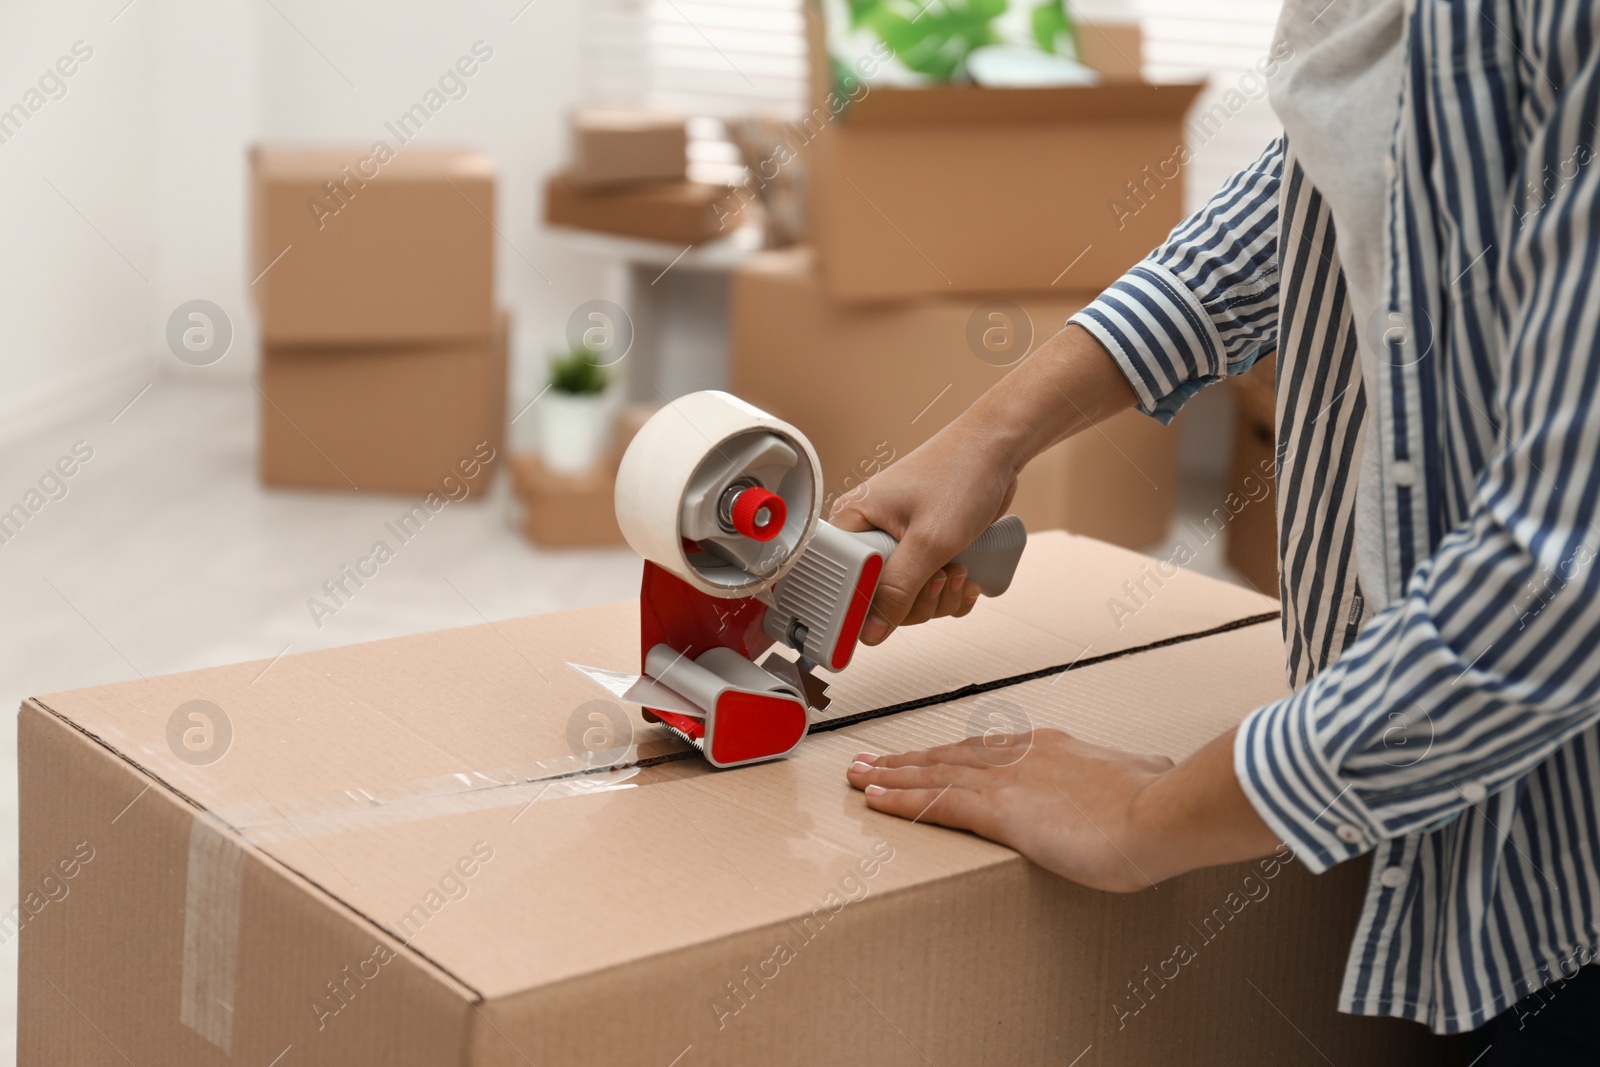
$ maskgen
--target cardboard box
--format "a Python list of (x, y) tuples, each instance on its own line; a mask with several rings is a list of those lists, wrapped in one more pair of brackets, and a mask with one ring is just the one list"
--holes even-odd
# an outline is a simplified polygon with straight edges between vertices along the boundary
[(377, 152), (374, 147), (296, 149), (257, 147), (251, 151), (252, 232), (249, 270), (265, 344), (276, 346), (416, 344), (482, 338), (494, 329), (495, 176), (491, 161), (481, 153), (407, 146)]
[[(1094, 294), (1070, 292), (999, 302), (978, 298), (926, 299), (888, 306), (847, 306), (831, 301), (818, 276), (810, 248), (766, 252), (747, 261), (732, 274), (730, 318), (731, 392), (799, 427), (815, 445), (823, 464), (826, 494), (835, 498), (925, 441), (1001, 378), (1028, 349), (993, 352), (985, 345), (993, 337), (1016, 345), (1030, 331), (1035, 346), (1055, 334)], [(1013, 509), (1032, 529), (1065, 528), (1131, 547), (1151, 546), (1166, 538), (1176, 500), (1178, 434), (1131, 410), (1052, 448), (1023, 471)]]
[(571, 227), (678, 244), (695, 244), (728, 234), (738, 219), (723, 219), (731, 209), (728, 201), (732, 190), (727, 186), (708, 183), (682, 181), (597, 189), (580, 189), (566, 174), (557, 174), (548, 179), (545, 190), (545, 222), (550, 225)]
[(518, 527), (528, 540), (543, 547), (596, 547), (626, 544), (616, 519), (614, 499), (615, 477), (623, 452), (641, 427), (661, 405), (654, 403), (635, 402), (622, 405), (615, 415), (611, 452), (596, 470), (580, 475), (566, 475), (548, 470), (537, 454), (517, 454), (510, 457), (513, 492), (517, 503)]
[(1227, 524), (1225, 561), (1260, 592), (1275, 597), (1279, 595), (1279, 564), (1276, 487), (1275, 404), (1275, 356), (1262, 358), (1250, 371), (1229, 379), (1236, 405), (1234, 450), (1229, 477), (1229, 491), (1238, 499), (1249, 501)]
[(576, 186), (587, 187), (643, 182), (680, 181), (687, 177), (687, 125), (682, 115), (642, 109), (592, 108), (576, 111), (571, 120), (572, 153), (568, 176)]
[(465, 481), (473, 492), (488, 486), (504, 438), (509, 321), (502, 313), (494, 336), (441, 347), (377, 346), (358, 348), (268, 348), (263, 351), (259, 383), (261, 423), (259, 474), (267, 485), (421, 493), (440, 491), (447, 478)]
[(549, 471), (536, 454), (518, 454), (510, 460), (514, 488), (520, 507), (520, 530), (528, 540), (542, 547), (594, 547), (626, 544), (614, 514), (615, 462), (581, 475), (567, 475)]
[[(510, 1065), (922, 1063), (1048, 1065), (1307, 1063), (1316, 1059), (1375, 1067), (1431, 1063), (1422, 1027), (1339, 1016), (1333, 1005), (1365, 886), (1360, 863), (1314, 879), (1293, 863), (1252, 863), (1193, 873), (1137, 895), (1109, 895), (1075, 887), (976, 836), (872, 813), (843, 779), (851, 755), (956, 740), (1018, 715), (1102, 743), (1183, 756), (1283, 689), (1282, 649), (1271, 601), (1183, 572), (1119, 629), (1101, 605), (1153, 561), (1058, 533), (1035, 539), (1007, 596), (864, 650), (833, 686), (834, 705), (792, 758), (720, 773), (635, 713), (613, 724), (611, 705), (568, 661), (627, 669), (638, 662), (637, 605), (625, 603), (44, 696), (25, 702), (19, 720), (22, 885), (53, 897), (21, 925), (18, 1061), (26, 1067), (112, 1063), (268, 1064), (289, 1050), (295, 1064)], [(615, 764), (585, 762), (586, 745), (618, 748)]]
[(1037, 292), (1057, 287), (1102, 290), (1164, 240), (1184, 214), (1183, 117), (1202, 84), (1110, 84), (1046, 89), (990, 89), (973, 87), (873, 88), (827, 125), (809, 146), (812, 233), (829, 291), (839, 300), (865, 302), (929, 295)]
[(1078, 59), (1110, 81), (1137, 82), (1143, 78), (1142, 28), (1137, 21), (1119, 22), (1079, 22), (1075, 25)]

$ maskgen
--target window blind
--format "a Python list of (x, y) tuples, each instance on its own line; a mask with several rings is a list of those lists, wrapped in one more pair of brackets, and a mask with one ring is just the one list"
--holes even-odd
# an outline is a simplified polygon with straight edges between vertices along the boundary
[(585, 52), (589, 59), (584, 95), (588, 102), (665, 107), (690, 115), (690, 176), (705, 181), (733, 181), (743, 169), (720, 120), (759, 111), (792, 118), (802, 113), (807, 86), (807, 54), (801, 0), (587, 0)]
[[(592, 103), (672, 107), (694, 117), (691, 123), (691, 174), (702, 180), (736, 180), (740, 171), (737, 155), (722, 129), (720, 119), (764, 110), (785, 117), (801, 114), (808, 81), (802, 0), (586, 0), (584, 25), (585, 99)], [(1229, 174), (1251, 161), (1278, 130), (1255, 65), (1266, 57), (1281, 0), (1140, 0), (1133, 4), (1099, 0), (1072, 6), (1080, 18), (1132, 12), (1143, 20), (1146, 75), (1156, 80), (1203, 75), (1211, 80), (1194, 114), (1212, 109), (1217, 103), (1240, 104), (1221, 122), (1212, 121), (1198, 136), (1192, 131), (1187, 197), (1197, 207)]]

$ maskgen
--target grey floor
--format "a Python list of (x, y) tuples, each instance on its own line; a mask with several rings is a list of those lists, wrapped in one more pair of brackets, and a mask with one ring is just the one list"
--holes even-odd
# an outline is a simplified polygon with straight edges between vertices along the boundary
[[(15, 707), (28, 695), (227, 663), (621, 599), (635, 594), (639, 562), (626, 550), (548, 552), (533, 549), (512, 529), (504, 482), (483, 498), (450, 505), (332, 617), (314, 622), (306, 601), (382, 534), (382, 525), (415, 503), (403, 496), (263, 490), (254, 479), (255, 395), (250, 389), (159, 381), (123, 413), (123, 400), (7, 445), (0, 453), (0, 512), (19, 502), (55, 463), (83, 441), (94, 454), (25, 525), (0, 548), (0, 706)], [(18, 884), (15, 732), (6, 728), (0, 737), (0, 912), (11, 910)], [(0, 948), (0, 1062), (15, 1049), (16, 945), (14, 938)], [(1202, 482), (1185, 485), (1179, 515), (1206, 513), (1221, 487)], [(1205, 549), (1190, 569), (1231, 578), (1212, 547)]]

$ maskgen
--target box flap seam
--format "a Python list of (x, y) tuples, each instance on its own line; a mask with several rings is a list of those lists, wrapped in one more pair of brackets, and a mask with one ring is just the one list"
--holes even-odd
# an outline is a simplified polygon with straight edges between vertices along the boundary
[(474, 1005), (483, 1003), (484, 997), (481, 991), (449, 968), (397, 935), (371, 916), (354, 906), (307, 873), (254, 845), (239, 829), (138, 761), (36, 697), (30, 697), (27, 701), (92, 742), (97, 746), (182, 801), (198, 813), (227, 827), (230, 837), (239, 847), (290, 873), (318, 891), (323, 897), (357, 917), (468, 992)]

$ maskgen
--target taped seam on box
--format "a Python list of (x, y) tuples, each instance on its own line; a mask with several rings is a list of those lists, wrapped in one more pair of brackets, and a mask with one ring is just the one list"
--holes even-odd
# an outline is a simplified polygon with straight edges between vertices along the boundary
[(231, 1057), (238, 948), (243, 881), (243, 851), (208, 815), (196, 814), (191, 821), (187, 864), (179, 1021)]
[(815, 733), (843, 728), (886, 716), (968, 698), (1016, 685), (1096, 665), (1128, 656), (1227, 633), (1281, 618), (1277, 611), (1246, 617), (1205, 630), (1167, 638), (1093, 657), (1083, 657), (1066, 664), (1043, 668), (988, 682), (975, 683), (942, 693), (897, 704), (836, 717), (813, 724), (809, 732)]
[(254, 844), (260, 845), (406, 823), (448, 815), (635, 787), (630, 780), (652, 761), (637, 759), (637, 746), (630, 745), (612, 762), (601, 766), (578, 756), (557, 757), (536, 762), (528, 767), (488, 772), (464, 772), (387, 786), (379, 792), (358, 788), (336, 794), (217, 809), (211, 813)]
[[(646, 783), (633, 781), (643, 770), (699, 757), (695, 749), (682, 749), (639, 758), (637, 745), (631, 745), (613, 761), (598, 766), (581, 756), (555, 757), (521, 768), (490, 772), (466, 772), (384, 787), (380, 793), (363, 789), (348, 790), (341, 794), (214, 810), (213, 814), (254, 844), (262, 845), (294, 839), (343, 833), (375, 826), (394, 825), (455, 814), (637, 787)], [(1278, 611), (1240, 618), (1211, 628), (1014, 675), (894, 704), (813, 722), (808, 732), (828, 732), (889, 716), (959, 700), (1145, 652), (1215, 636), (1278, 619)]]
[[(82, 737), (109, 757), (131, 768), (140, 777), (158, 785), (175, 800), (190, 808), (194, 818), (223, 822), (215, 812), (208, 811), (201, 802), (152, 768), (142, 763), (98, 734), (88, 729), (37, 697), (25, 699), (24, 707), (31, 706), (63, 727)], [(350, 903), (307, 872), (268, 851), (262, 850), (255, 853), (257, 858), (285, 871), (314, 888), (333, 904), (349, 912), (384, 936), (395, 937), (384, 924)], [(404, 949), (469, 993), (474, 1004), (484, 1000), (480, 991), (437, 959), (403, 938), (396, 938)], [(242, 890), (242, 867), (244, 850), (240, 848), (240, 857)]]

